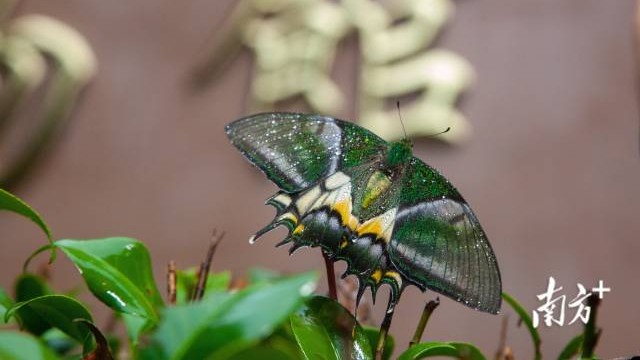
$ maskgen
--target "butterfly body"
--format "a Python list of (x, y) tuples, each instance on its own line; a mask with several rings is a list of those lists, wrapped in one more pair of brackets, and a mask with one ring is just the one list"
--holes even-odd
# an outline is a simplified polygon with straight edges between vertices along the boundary
[(499, 272), (494, 254), (478, 221), (468, 205), (447, 179), (412, 155), (411, 143), (407, 140), (389, 143), (355, 124), (323, 116), (289, 113), (266, 113), (246, 117), (227, 125), (226, 131), (231, 141), (250, 161), (264, 172), (281, 190), (266, 202), (278, 210), (275, 219), (251, 238), (251, 242), (278, 226), (285, 226), (289, 231), (288, 236), (277, 245), (291, 244), (290, 253), (303, 246), (320, 247), (330, 260), (347, 262), (346, 275), (357, 275), (360, 285), (357, 299), (369, 287), (374, 297), (380, 285), (387, 284), (391, 287), (391, 303), (395, 304), (405, 287), (412, 284), (423, 290), (429, 288), (479, 310), (495, 313), (499, 310), (501, 285)]

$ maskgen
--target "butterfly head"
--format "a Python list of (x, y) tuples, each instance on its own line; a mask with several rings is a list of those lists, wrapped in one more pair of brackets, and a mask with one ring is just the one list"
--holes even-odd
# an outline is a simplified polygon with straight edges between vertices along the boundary
[(412, 156), (412, 151), (413, 145), (409, 139), (405, 138), (393, 143), (392, 142), (387, 154), (386, 162), (390, 167), (394, 167), (403, 165), (407, 163), (411, 160)]

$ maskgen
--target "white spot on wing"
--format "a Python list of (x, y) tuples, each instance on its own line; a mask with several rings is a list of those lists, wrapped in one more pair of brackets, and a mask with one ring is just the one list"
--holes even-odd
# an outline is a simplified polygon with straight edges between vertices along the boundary
[(278, 152), (271, 148), (267, 147), (260, 147), (256, 149), (259, 154), (270, 163), (273, 164), (273, 167), (281, 171), (287, 170), (286, 175), (292, 182), (298, 185), (302, 185), (306, 184), (306, 181), (298, 170), (299, 163), (291, 162), (288, 156), (283, 156)]
[(322, 129), (322, 132), (318, 134), (319, 136), (324, 142), (330, 155), (329, 158), (330, 162), (328, 165), (328, 169), (327, 174), (332, 174), (337, 170), (341, 152), (341, 147), (340, 149), (342, 135), (342, 131), (339, 126), (335, 123), (333, 119), (329, 118), (325, 118), (326, 120), (325, 125)]
[(349, 181), (341, 187), (336, 189), (328, 192), (326, 196), (323, 200), (321, 204), (317, 204), (319, 208), (319, 206), (333, 206), (339, 201), (345, 199), (347, 195), (350, 202), (351, 187)]
[(321, 195), (321, 191), (319, 186), (316, 186), (311, 189), (305, 192), (300, 198), (296, 200), (296, 205), (298, 209), (298, 214), (303, 214), (307, 213), (315, 202), (317, 198)]
[(330, 190), (339, 188), (349, 182), (350, 182), (351, 178), (342, 172), (336, 172), (336, 173), (332, 175), (325, 180), (325, 187)]
[(391, 238), (393, 230), (397, 212), (398, 208), (393, 208), (378, 216), (381, 220), (383, 230), (382, 236), (388, 243)]
[(309, 210), (310, 211), (312, 211), (322, 207), (326, 202), (327, 197), (332, 193), (330, 192), (324, 192), (319, 196)]
[(342, 201), (346, 199), (350, 202), (351, 202), (351, 186), (350, 182), (347, 182), (338, 189), (337, 190), (337, 201)]
[(289, 206), (291, 202), (291, 198), (288, 196), (284, 194), (278, 194), (277, 196), (273, 198), (274, 201), (279, 203), (283, 205), (285, 207)]

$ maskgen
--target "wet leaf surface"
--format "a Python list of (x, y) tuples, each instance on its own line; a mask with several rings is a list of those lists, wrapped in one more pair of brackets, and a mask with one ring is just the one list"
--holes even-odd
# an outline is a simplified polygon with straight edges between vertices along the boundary
[(333, 359), (337, 360), (350, 359), (372, 359), (373, 355), (367, 334), (357, 323), (352, 314), (338, 303), (328, 298), (317, 296), (308, 300), (303, 308), (290, 317), (292, 331), (300, 348), (306, 359)]
[(78, 269), (92, 293), (101, 301), (116, 311), (131, 314), (149, 319), (156, 323), (158, 319), (157, 309), (164, 305), (154, 281), (149, 254), (145, 246), (140, 242), (134, 239), (122, 237), (115, 237), (95, 240), (60, 240), (55, 242), (55, 246), (59, 248), (65, 253)]

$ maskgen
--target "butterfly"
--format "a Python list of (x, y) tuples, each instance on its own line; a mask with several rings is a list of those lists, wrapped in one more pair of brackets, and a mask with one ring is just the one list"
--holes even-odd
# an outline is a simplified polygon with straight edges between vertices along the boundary
[(320, 247), (326, 256), (333, 261), (344, 260), (347, 264), (345, 275), (356, 275), (359, 281), (358, 302), (366, 289), (370, 287), (374, 300), (378, 288), (385, 283), (391, 287), (388, 313), (397, 302), (403, 290), (412, 284), (424, 291), (430, 289), (480, 311), (497, 314), (501, 305), (501, 279), (496, 257), (478, 220), (468, 204), (450, 182), (437, 171), (413, 155), (411, 142), (406, 139), (395, 142), (387, 142), (371, 132), (353, 123), (319, 115), (275, 112), (258, 114), (239, 119), (227, 125), (225, 131), (231, 142), (251, 163), (259, 168), (281, 190), (267, 200), (266, 204), (274, 206), (277, 212), (275, 219), (249, 239), (252, 244), (265, 233), (279, 226), (288, 228), (288, 236), (276, 246), (291, 244), (290, 253), (301, 247)]

